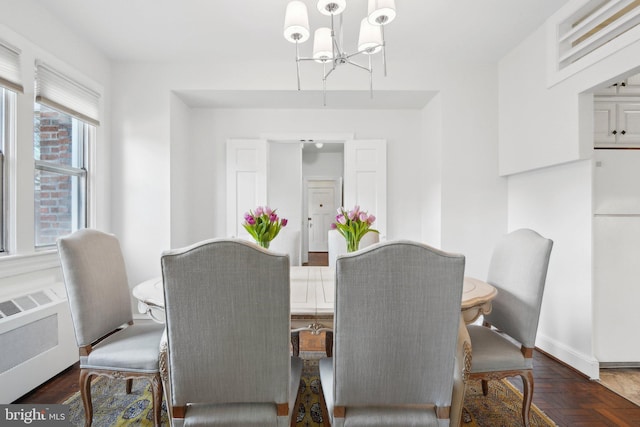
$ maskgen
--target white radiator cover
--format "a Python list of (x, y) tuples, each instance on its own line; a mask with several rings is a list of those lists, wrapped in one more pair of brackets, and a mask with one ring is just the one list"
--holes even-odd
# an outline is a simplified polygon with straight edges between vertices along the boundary
[(68, 367), (78, 361), (78, 351), (63, 283), (56, 283), (17, 295), (0, 297), (0, 404), (11, 403)]

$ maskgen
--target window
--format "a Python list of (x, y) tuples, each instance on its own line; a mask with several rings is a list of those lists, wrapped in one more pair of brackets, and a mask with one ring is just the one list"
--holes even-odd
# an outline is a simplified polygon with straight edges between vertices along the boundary
[(12, 119), (15, 106), (15, 93), (0, 86), (0, 253), (6, 252), (6, 244), (7, 226), (6, 222), (7, 212), (7, 205), (6, 200), (8, 177), (8, 172), (6, 156), (7, 149), (12, 133)]
[(23, 93), (23, 88), (21, 83), (20, 62), (21, 50), (0, 39), (0, 253), (6, 253), (8, 244), (7, 239), (8, 230), (7, 219), (8, 205), (7, 200), (9, 172), (7, 153), (15, 138), (15, 121), (16, 93)]
[(88, 141), (92, 132), (91, 126), (67, 114), (40, 104), (35, 103), (34, 124), (35, 190), (35, 246), (40, 247), (55, 244), (57, 238), (86, 226), (87, 193), (86, 176), (86, 157)]
[(87, 226), (88, 206), (88, 189), (87, 176), (89, 148), (95, 138), (95, 128), (99, 123), (97, 119), (99, 94), (39, 61), (36, 65), (36, 102), (34, 108), (34, 121), (35, 195), (34, 199), (35, 211), (35, 247), (40, 248), (54, 245), (57, 238)]

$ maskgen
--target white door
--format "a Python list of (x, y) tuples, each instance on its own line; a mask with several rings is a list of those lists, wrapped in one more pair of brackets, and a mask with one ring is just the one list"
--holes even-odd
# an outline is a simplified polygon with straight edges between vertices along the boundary
[(227, 143), (227, 232), (228, 236), (243, 237), (250, 240), (250, 236), (242, 226), (244, 213), (259, 206), (265, 205), (267, 201), (267, 153), (268, 145), (266, 140), (249, 140), (229, 139)]
[(373, 228), (379, 231), (381, 241), (386, 238), (386, 205), (387, 201), (386, 158), (386, 140), (351, 140), (344, 143), (344, 207), (348, 210), (358, 204), (362, 210), (377, 216)]
[(335, 219), (337, 208), (336, 202), (337, 196), (336, 181), (328, 180), (320, 181), (308, 181), (307, 189), (308, 197), (308, 224), (307, 226), (309, 238), (309, 252), (328, 252), (328, 232), (331, 224)]

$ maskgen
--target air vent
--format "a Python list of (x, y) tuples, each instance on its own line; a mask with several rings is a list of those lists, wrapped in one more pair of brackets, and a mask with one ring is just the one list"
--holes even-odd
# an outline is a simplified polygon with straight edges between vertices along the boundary
[(49, 304), (53, 301), (43, 290), (38, 292), (18, 297), (11, 300), (0, 302), (0, 319), (7, 317), (9, 317), (22, 312), (31, 310), (43, 305)]
[(557, 30), (558, 37), (557, 41), (558, 45), (558, 70), (562, 70), (588, 56), (607, 45), (640, 24), (640, 0), (592, 0), (586, 2), (583, 6), (559, 23)]

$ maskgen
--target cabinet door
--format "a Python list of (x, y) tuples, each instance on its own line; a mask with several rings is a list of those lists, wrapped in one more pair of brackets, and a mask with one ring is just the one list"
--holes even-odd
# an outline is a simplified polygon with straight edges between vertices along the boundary
[(619, 144), (640, 144), (640, 103), (619, 103), (617, 109), (617, 136)]
[(594, 142), (595, 146), (598, 146), (615, 144), (616, 140), (615, 136), (612, 132), (616, 127), (616, 104), (612, 102), (594, 102)]

